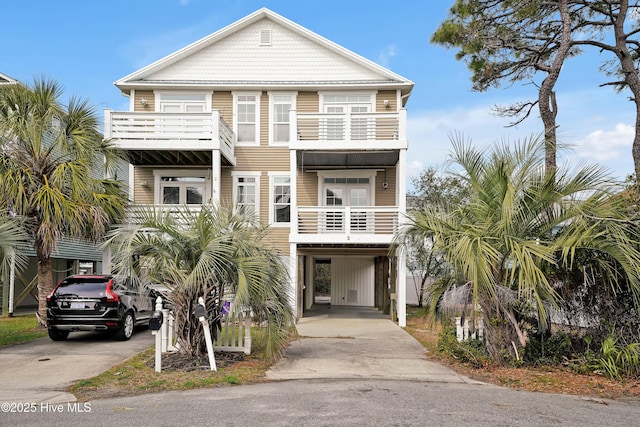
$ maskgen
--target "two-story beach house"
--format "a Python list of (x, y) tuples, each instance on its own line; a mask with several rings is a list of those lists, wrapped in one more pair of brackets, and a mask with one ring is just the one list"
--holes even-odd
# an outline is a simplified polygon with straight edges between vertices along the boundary
[(318, 264), (330, 269), (330, 304), (397, 310), (399, 325), (405, 326), (405, 263), (402, 256), (388, 253), (393, 235), (405, 212), (407, 135), (405, 106), (414, 83), (264, 8), (114, 83), (129, 100), (129, 111), (105, 111), (105, 136), (129, 154), (131, 198), (137, 204), (198, 206), (203, 203), (229, 201), (254, 210), (271, 228), (272, 245), (287, 258), (291, 279), (291, 303), (300, 319), (315, 300), (315, 277)]

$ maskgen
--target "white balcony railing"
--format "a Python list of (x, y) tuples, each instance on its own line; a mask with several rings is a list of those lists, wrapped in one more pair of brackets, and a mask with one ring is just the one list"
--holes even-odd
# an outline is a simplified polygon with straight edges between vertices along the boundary
[(302, 141), (396, 141), (406, 139), (406, 113), (404, 109), (399, 112), (387, 113), (350, 113), (346, 114), (324, 113), (306, 113), (291, 111), (290, 120), (296, 125), (292, 129), (291, 140)]
[(186, 150), (197, 149), (217, 149), (230, 158), (234, 156), (235, 137), (233, 131), (221, 117), (218, 111), (207, 113), (174, 113), (152, 112), (118, 112), (110, 110), (105, 110), (105, 138), (112, 139), (117, 146), (126, 149), (143, 149), (147, 148), (160, 149), (182, 149)]
[(377, 206), (373, 207), (357, 206), (328, 206), (326, 207), (298, 207), (297, 234), (302, 235), (315, 235), (319, 234), (326, 235), (342, 235), (346, 236), (357, 235), (384, 235), (391, 236), (397, 230), (399, 211), (397, 207), (383, 207)]

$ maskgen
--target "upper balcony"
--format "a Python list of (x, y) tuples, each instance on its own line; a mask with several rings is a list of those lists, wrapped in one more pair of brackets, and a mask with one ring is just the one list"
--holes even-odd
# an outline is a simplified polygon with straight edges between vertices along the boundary
[(118, 112), (107, 109), (105, 113), (104, 135), (106, 139), (111, 139), (116, 146), (127, 151), (133, 164), (171, 164), (182, 156), (182, 159), (190, 159), (193, 164), (211, 165), (211, 151), (219, 150), (223, 161), (227, 164), (235, 165), (235, 135), (230, 127), (220, 116), (218, 111), (203, 113), (128, 112)]
[(397, 112), (355, 113), (311, 113), (290, 111), (290, 123), (294, 124), (290, 130), (290, 148), (301, 150), (394, 150), (407, 148), (406, 123), (406, 110), (403, 109)]
[[(235, 154), (236, 136), (231, 127), (222, 118), (217, 110), (203, 113), (127, 112), (118, 112), (107, 109), (105, 113), (105, 138), (112, 140), (116, 146), (128, 152), (132, 163), (143, 165), (160, 165), (183, 164), (187, 161), (194, 165), (211, 165), (211, 151), (220, 151), (222, 162), (227, 165), (235, 165)], [(290, 111), (289, 148), (298, 150), (301, 159), (301, 152), (306, 151), (304, 159), (306, 165), (310, 166), (317, 162), (322, 165), (340, 166), (340, 162), (350, 162), (345, 153), (358, 153), (358, 166), (393, 165), (397, 162), (397, 150), (407, 149), (406, 124), (406, 109), (395, 112), (373, 113), (313, 113)], [(368, 157), (363, 159), (364, 152)]]

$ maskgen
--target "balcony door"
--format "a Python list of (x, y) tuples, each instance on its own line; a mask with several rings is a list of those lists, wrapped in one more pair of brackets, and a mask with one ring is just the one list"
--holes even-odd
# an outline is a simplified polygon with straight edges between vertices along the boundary
[[(343, 140), (347, 139), (346, 131), (349, 130), (350, 140), (368, 140), (369, 133), (373, 131), (371, 120), (365, 115), (372, 111), (371, 99), (369, 95), (328, 95), (323, 98), (324, 112), (329, 116), (325, 119), (324, 130), (324, 135), (326, 140)], [(347, 123), (347, 117), (351, 118)]]
[(187, 113), (203, 113), (207, 111), (207, 103), (206, 94), (171, 94), (161, 93), (159, 100), (159, 111), (163, 113), (175, 113), (163, 119), (163, 126), (165, 131), (172, 132), (196, 132), (202, 129), (204, 122), (203, 117), (189, 117)]
[[(325, 183), (323, 187), (323, 202), (326, 207), (348, 207), (351, 213), (349, 222), (350, 232), (365, 232), (369, 229), (368, 224), (367, 212), (354, 209), (354, 207), (371, 205), (371, 192), (368, 178), (325, 178)], [(346, 209), (336, 209), (335, 211), (327, 210), (325, 216), (325, 231), (341, 232), (345, 232), (346, 213)]]

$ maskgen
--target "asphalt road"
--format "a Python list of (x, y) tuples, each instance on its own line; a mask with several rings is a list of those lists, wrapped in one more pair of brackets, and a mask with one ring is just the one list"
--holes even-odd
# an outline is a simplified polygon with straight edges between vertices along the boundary
[(21, 409), (22, 413), (8, 412), (0, 414), (0, 425), (41, 426), (104, 426), (125, 425), (148, 426), (369, 426), (587, 426), (624, 426), (637, 425), (640, 415), (640, 403), (616, 401), (517, 391), (485, 384), (441, 383), (401, 380), (363, 380), (355, 379), (325, 380), (300, 380), (166, 393), (47, 406), (43, 404)]
[[(154, 338), (146, 326), (137, 328), (132, 338), (128, 341), (120, 341), (101, 333), (79, 332), (71, 333), (66, 341), (53, 342), (48, 337), (29, 342), (0, 348), (0, 402), (44, 402), (51, 403), (75, 401), (75, 396), (66, 392), (66, 388), (75, 381), (97, 375), (152, 346), (154, 342)], [(0, 426), (5, 425), (2, 421), (4, 414), (0, 413)]]

